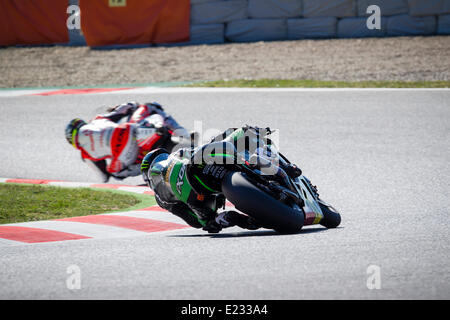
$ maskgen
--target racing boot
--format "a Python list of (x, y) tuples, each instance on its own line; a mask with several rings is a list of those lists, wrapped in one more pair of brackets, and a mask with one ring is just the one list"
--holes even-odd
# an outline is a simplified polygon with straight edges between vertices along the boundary
[(256, 220), (248, 216), (244, 215), (232, 210), (224, 211), (217, 215), (215, 221), (224, 228), (235, 226), (238, 226), (244, 229), (253, 230), (259, 229), (261, 226)]

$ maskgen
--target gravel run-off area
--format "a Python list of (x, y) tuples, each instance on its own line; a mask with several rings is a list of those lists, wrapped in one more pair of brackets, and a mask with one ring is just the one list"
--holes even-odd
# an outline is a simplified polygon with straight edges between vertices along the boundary
[(158, 46), (145, 48), (113, 50), (96, 50), (85, 47), (52, 46), (46, 47), (12, 47), (0, 49), (0, 88), (54, 86), (89, 86), (113, 84), (126, 84), (233, 79), (259, 79), (263, 78), (356, 81), (378, 80), (419, 81), (450, 80), (450, 36), (434, 36), (432, 37), (412, 37), (310, 40), (242, 43), (231, 43), (216, 45), (176, 46)]

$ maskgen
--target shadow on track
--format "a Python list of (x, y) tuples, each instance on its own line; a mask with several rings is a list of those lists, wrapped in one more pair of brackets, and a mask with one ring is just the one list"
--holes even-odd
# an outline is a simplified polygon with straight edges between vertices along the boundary
[(270, 236), (284, 236), (297, 235), (313, 233), (329, 230), (323, 226), (318, 228), (309, 228), (300, 230), (300, 232), (293, 234), (282, 234), (277, 232), (273, 230), (267, 230), (245, 231), (241, 232), (223, 233), (218, 233), (214, 234), (212, 233), (200, 234), (178, 235), (169, 235), (168, 237), (198, 237), (221, 238), (230, 238), (247, 237)]

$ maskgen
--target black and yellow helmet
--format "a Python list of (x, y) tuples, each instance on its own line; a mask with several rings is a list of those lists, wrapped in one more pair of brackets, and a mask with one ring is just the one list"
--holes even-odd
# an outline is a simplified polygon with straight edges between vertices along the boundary
[(141, 170), (144, 180), (152, 190), (155, 190), (156, 186), (164, 180), (164, 175), (167, 168), (159, 163), (168, 159), (170, 155), (168, 151), (162, 148), (157, 149), (153, 150), (146, 155), (143, 160), (141, 164)]
[(65, 132), (66, 140), (72, 145), (76, 148), (76, 143), (75, 145), (76, 138), (78, 131), (82, 126), (86, 125), (86, 122), (81, 119), (77, 118), (73, 119), (72, 119), (66, 127)]

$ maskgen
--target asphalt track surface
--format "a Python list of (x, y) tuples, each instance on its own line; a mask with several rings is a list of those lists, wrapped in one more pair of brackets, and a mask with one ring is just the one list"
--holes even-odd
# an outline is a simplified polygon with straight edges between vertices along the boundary
[[(280, 235), (269, 230), (247, 231), (234, 228), (213, 236), (195, 229), (150, 234), (145, 236), (58, 242), (0, 247), (0, 299), (450, 299), (449, 231), (450, 131), (450, 90), (202, 90), (180, 91), (174, 89), (152, 93), (145, 91), (79, 95), (0, 97), (0, 144), (1, 156), (0, 177), (46, 179), (89, 182), (97, 182), (96, 177), (64, 139), (64, 125), (75, 116), (89, 119), (107, 106), (131, 100), (158, 101), (188, 129), (194, 129), (194, 121), (202, 121), (203, 129), (239, 126), (247, 123), (280, 129), (280, 150), (301, 168), (319, 189), (320, 195), (343, 213), (340, 228), (327, 230), (320, 226), (306, 227), (296, 235)], [(75, 264), (81, 269), (81, 290), (71, 290), (66, 287), (67, 267)], [(380, 266), (381, 288), (369, 290), (367, 285), (369, 265)], [(141, 177), (125, 179), (122, 183), (134, 185), (142, 183)]]

